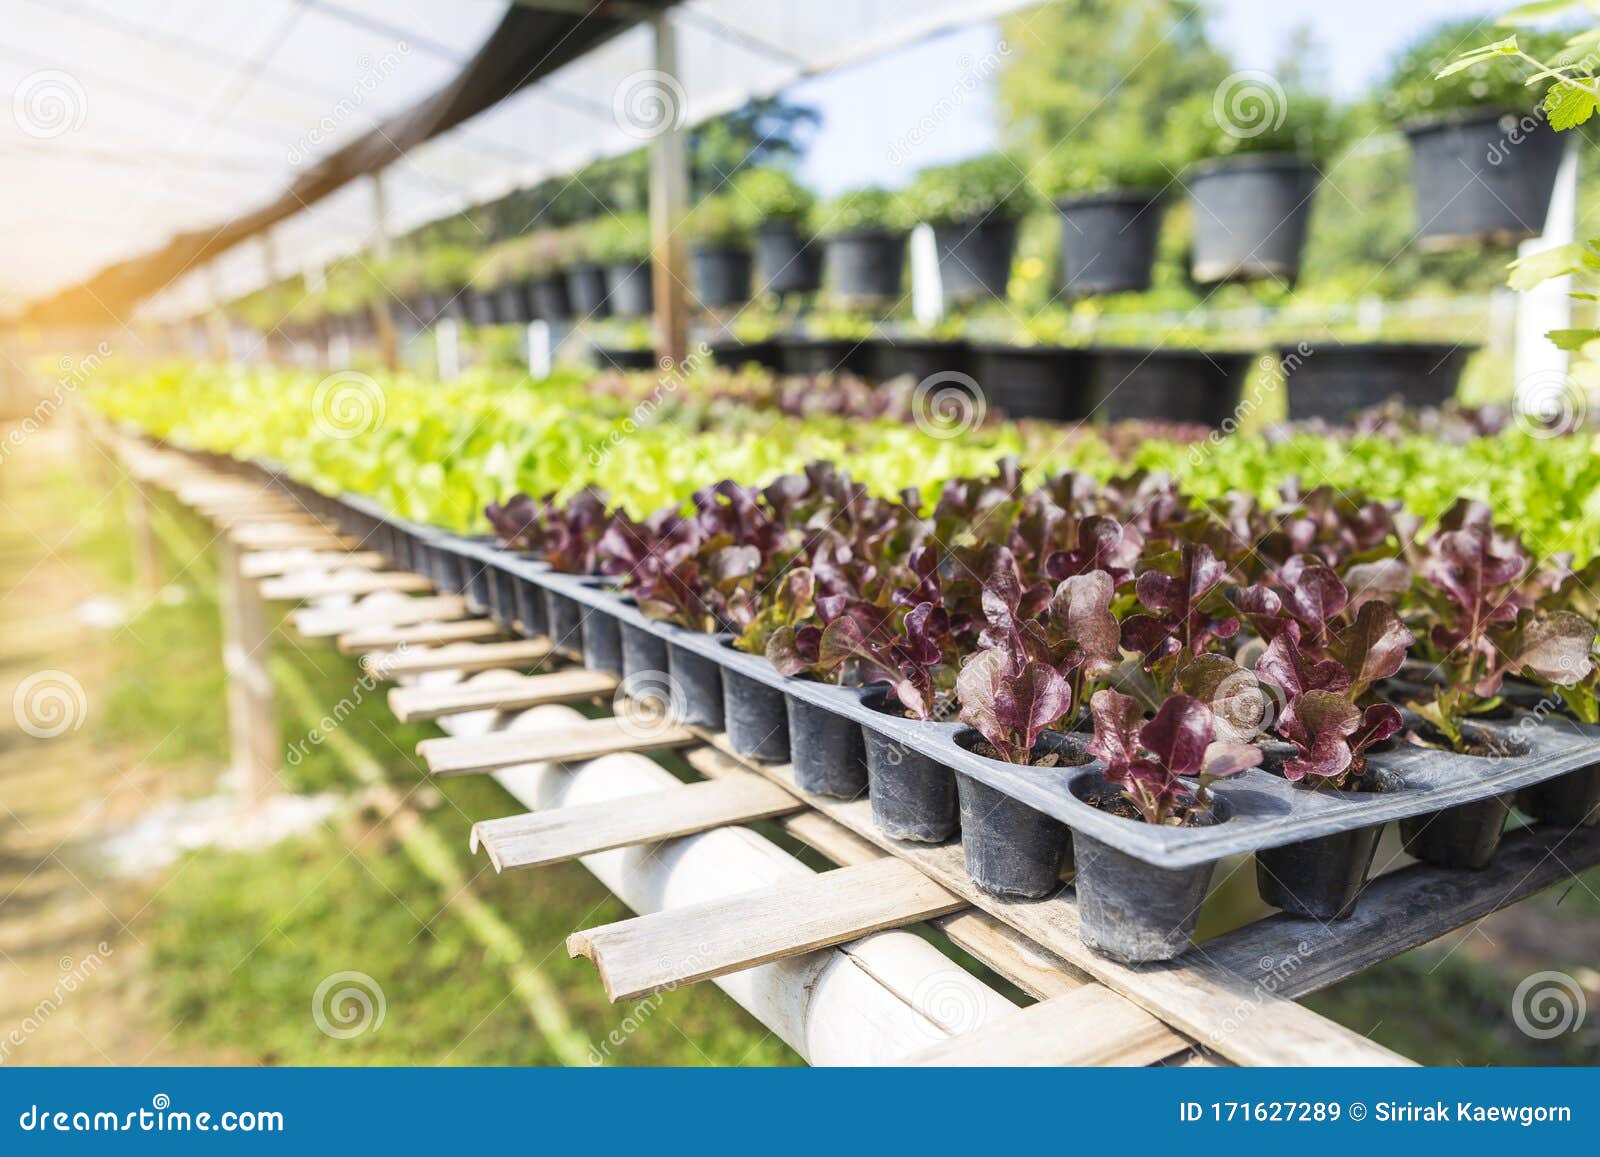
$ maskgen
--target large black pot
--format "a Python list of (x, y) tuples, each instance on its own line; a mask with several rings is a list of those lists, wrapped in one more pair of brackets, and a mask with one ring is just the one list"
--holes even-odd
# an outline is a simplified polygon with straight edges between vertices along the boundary
[(1303, 343), (1298, 347), (1280, 347), (1277, 352), (1288, 397), (1288, 417), (1293, 420), (1317, 418), (1332, 422), (1344, 422), (1352, 412), (1375, 406), (1395, 396), (1410, 407), (1438, 406), (1453, 398), (1464, 365), (1476, 347), (1462, 344), (1424, 343), (1399, 343), (1325, 344)]
[(1412, 149), (1412, 174), (1418, 226), (1416, 241), (1425, 249), (1441, 249), (1478, 244), (1509, 245), (1543, 232), (1563, 148), (1561, 138), (1543, 117), (1489, 111), (1475, 114), (1413, 123), (1403, 128)]
[(527, 292), (532, 316), (537, 319), (549, 321), (563, 320), (570, 317), (572, 313), (567, 290), (567, 281), (564, 273), (553, 273), (531, 278), (527, 284)]
[(1089, 416), (1091, 389), (1091, 358), (1088, 350), (1053, 346), (1016, 346), (1007, 344), (979, 343), (972, 345), (972, 376), (977, 382), (991, 410), (1001, 410), (1011, 418), (1038, 418), (1062, 421), (1077, 421)]
[(624, 371), (634, 371), (653, 370), (657, 368), (657, 361), (655, 351), (647, 347), (628, 348), (595, 346), (594, 351), (595, 357), (601, 366)]
[(482, 326), (496, 325), (499, 321), (495, 298), (492, 291), (470, 287), (462, 292), (467, 301), (468, 319), (472, 325)]
[(653, 310), (652, 268), (649, 261), (616, 263), (605, 266), (605, 280), (609, 295), (609, 304), (614, 315), (621, 317), (637, 317), (648, 316)]
[(866, 339), (785, 337), (777, 340), (776, 345), (778, 372), (788, 375), (807, 376), (846, 372), (864, 375), (868, 373), (869, 351)]
[(770, 222), (758, 228), (754, 237), (757, 293), (769, 292), (778, 294), (814, 292), (818, 287), (820, 278), (820, 250), (814, 240), (803, 235), (797, 226), (790, 222)]
[(906, 237), (904, 233), (886, 230), (862, 230), (829, 236), (823, 240), (824, 264), (824, 281), (833, 296), (841, 298), (898, 298), (902, 292)]
[(502, 324), (526, 324), (534, 318), (524, 282), (504, 284), (494, 291), (496, 317)]
[(734, 245), (698, 245), (691, 248), (691, 274), (697, 300), (704, 308), (718, 308), (747, 302), (751, 295), (752, 257), (749, 249)]
[(966, 342), (903, 337), (873, 339), (866, 344), (867, 357), (863, 372), (870, 380), (885, 381), (908, 375), (919, 382), (936, 374), (972, 374), (973, 352)]
[(1149, 288), (1163, 213), (1159, 190), (1115, 190), (1061, 199), (1055, 204), (1061, 219), (1061, 285), (1068, 296), (1144, 291)]
[(1190, 170), (1186, 178), (1193, 210), (1192, 274), (1195, 281), (1203, 283), (1271, 277), (1292, 280), (1297, 276), (1314, 194), (1320, 175), (1314, 163), (1294, 154), (1257, 154), (1209, 161)]
[(713, 360), (716, 364), (733, 368), (738, 368), (752, 363), (768, 369), (777, 370), (781, 369), (781, 357), (778, 339), (773, 338), (747, 342), (726, 338), (707, 343)]
[(935, 225), (933, 231), (941, 282), (946, 297), (955, 300), (1005, 296), (1016, 242), (1017, 225), (1014, 219), (992, 214), (981, 219)]
[(1093, 414), (1098, 420), (1150, 419), (1220, 426), (1236, 409), (1241, 384), (1254, 355), (1234, 352), (1123, 347), (1095, 347), (1091, 380)]
[(574, 316), (583, 319), (603, 318), (610, 314), (605, 273), (601, 266), (592, 262), (581, 262), (569, 268), (566, 275), (569, 302)]

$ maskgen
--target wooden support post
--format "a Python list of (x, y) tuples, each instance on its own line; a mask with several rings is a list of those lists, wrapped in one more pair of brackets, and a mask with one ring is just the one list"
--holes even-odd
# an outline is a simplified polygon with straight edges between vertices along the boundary
[(224, 664), (228, 679), (227, 690), (231, 752), (234, 768), (244, 774), (248, 796), (257, 803), (275, 792), (281, 752), (268, 661), (270, 657), (270, 630), (265, 607), (252, 582), (241, 573), (239, 548), (224, 537), (220, 541), (219, 577), (223, 626)]
[[(399, 368), (398, 336), (387, 285), (380, 284), (379, 290), (372, 304), (373, 318), (378, 338), (381, 363), (387, 370), (394, 371)], [(372, 173), (370, 178), (374, 224), (371, 249), (373, 256), (381, 262), (386, 262), (391, 250), (383, 175), (381, 171)]]
[(135, 586), (145, 600), (154, 599), (162, 585), (159, 545), (153, 530), (151, 518), (153, 499), (146, 487), (140, 482), (130, 477), (125, 495), (125, 514), (132, 539)]
[[(673, 366), (681, 365), (688, 353), (687, 240), (683, 226), (688, 210), (689, 180), (687, 138), (682, 109), (676, 106), (683, 89), (664, 94), (670, 104), (665, 127), (650, 143), (650, 207), (653, 291), (659, 358), (670, 359)], [(669, 11), (653, 17), (655, 70), (675, 82), (678, 74), (677, 40)]]

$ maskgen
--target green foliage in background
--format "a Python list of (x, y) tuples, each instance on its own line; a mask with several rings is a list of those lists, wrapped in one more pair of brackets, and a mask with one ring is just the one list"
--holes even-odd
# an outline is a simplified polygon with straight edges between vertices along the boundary
[(912, 224), (901, 197), (884, 189), (875, 186), (845, 191), (816, 208), (813, 222), (815, 231), (825, 236), (872, 230), (904, 230)]
[(954, 164), (925, 168), (919, 172), (903, 195), (906, 212), (915, 220), (935, 226), (968, 223), (993, 215), (1004, 218), (1018, 218), (1034, 206), (1034, 196), (1026, 171), (1003, 154), (990, 154)]
[(793, 175), (783, 170), (771, 168), (752, 168), (740, 173), (733, 181), (733, 194), (748, 205), (758, 222), (804, 222), (814, 207), (815, 199), (812, 193), (798, 182)]

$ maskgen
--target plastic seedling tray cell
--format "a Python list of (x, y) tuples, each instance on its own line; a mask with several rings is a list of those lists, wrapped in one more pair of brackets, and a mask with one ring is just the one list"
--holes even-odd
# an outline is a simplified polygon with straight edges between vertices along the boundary
[(1600, 763), (1600, 729), (1553, 716), (1534, 727), (1513, 723), (1484, 725), (1512, 754), (1491, 757), (1463, 755), (1404, 744), (1368, 758), (1373, 770), (1393, 774), (1402, 786), (1377, 794), (1310, 791), (1258, 767), (1212, 787), (1228, 816), (1225, 822), (1202, 828), (1159, 827), (1126, 821), (1079, 800), (1073, 785), (1090, 782), (1102, 769), (1098, 763), (1047, 768), (1013, 767), (972, 753), (955, 740), (964, 727), (955, 722), (921, 722), (876, 711), (866, 699), (873, 689), (843, 687), (781, 676), (765, 659), (727, 647), (725, 637), (689, 632), (650, 620), (618, 595), (585, 578), (531, 570), (525, 562), (511, 564), (548, 589), (667, 639), (674, 650), (697, 656), (721, 668), (725, 677), (758, 684), (841, 716), (1084, 833), (1114, 849), (1156, 867), (1177, 869), (1443, 810), (1497, 797)]

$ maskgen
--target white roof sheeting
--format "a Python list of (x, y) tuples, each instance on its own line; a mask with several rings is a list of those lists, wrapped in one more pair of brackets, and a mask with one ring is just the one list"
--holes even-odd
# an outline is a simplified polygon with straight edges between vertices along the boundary
[[(0, 114), (0, 182), (8, 207), (0, 225), (0, 305), (34, 299), (77, 282), (110, 263), (154, 249), (175, 233), (225, 221), (275, 200), (306, 167), (446, 85), (500, 22), (506, 5), (493, 0), (214, 0), (204, 5), (156, 0), (14, 0), (0, 48), (0, 85), (12, 96), (10, 117)], [(639, 134), (616, 108), (650, 80), (652, 33), (638, 26), (458, 127), (396, 159), (383, 173), (391, 229), (400, 232), (640, 144)], [(817, 72), (872, 56), (945, 28), (1025, 6), (1015, 0), (690, 0), (671, 11), (678, 34), (683, 113), (695, 124)], [(281, 272), (348, 253), (368, 242), (372, 229), (371, 191), (358, 180), (273, 229)], [(266, 279), (261, 245), (246, 242), (216, 263), (224, 291), (241, 293)], [(166, 295), (169, 308), (204, 298), (206, 277), (191, 275)]]

